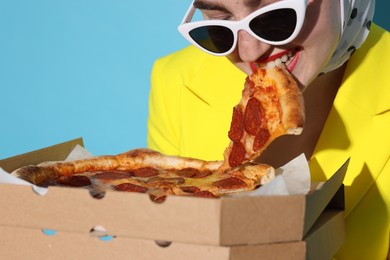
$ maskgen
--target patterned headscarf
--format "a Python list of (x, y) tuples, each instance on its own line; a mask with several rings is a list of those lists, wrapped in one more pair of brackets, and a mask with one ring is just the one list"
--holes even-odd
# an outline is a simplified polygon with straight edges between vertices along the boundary
[(375, 0), (340, 0), (341, 17), (342, 27), (340, 40), (337, 48), (323, 72), (325, 73), (333, 70), (341, 66), (349, 59), (356, 49), (360, 47), (366, 39), (368, 35), (374, 13), (375, 4)]

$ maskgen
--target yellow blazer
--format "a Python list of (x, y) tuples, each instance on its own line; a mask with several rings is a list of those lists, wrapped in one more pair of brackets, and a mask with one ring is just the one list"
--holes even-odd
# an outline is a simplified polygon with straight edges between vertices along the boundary
[[(328, 179), (350, 156), (351, 159), (345, 180), (346, 204), (347, 241), (336, 257), (342, 259), (384, 259), (388, 255), (390, 232), (390, 56), (390, 34), (373, 24), (369, 37), (362, 47), (355, 52), (348, 63), (342, 84), (337, 94), (331, 111), (312, 157), (309, 162), (314, 179)], [(191, 46), (156, 61), (152, 72), (148, 127), (148, 147), (168, 154), (186, 156), (213, 160), (222, 159), (224, 150), (229, 142), (227, 135), (230, 125), (233, 105), (238, 104), (246, 75), (240, 71), (225, 58), (206, 54)]]

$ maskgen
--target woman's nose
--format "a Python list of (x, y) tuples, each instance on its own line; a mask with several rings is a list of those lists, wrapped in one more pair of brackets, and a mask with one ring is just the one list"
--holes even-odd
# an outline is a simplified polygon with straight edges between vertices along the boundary
[(256, 61), (270, 49), (270, 45), (267, 44), (260, 41), (252, 36), (247, 32), (243, 30), (242, 30), (238, 32), (238, 37), (237, 48), (238, 54), (241, 60), (245, 62), (252, 62)]

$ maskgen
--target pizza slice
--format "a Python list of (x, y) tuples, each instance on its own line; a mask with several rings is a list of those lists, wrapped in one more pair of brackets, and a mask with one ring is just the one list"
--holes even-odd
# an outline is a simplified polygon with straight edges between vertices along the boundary
[(258, 68), (251, 76), (247, 77), (241, 99), (238, 105), (233, 108), (233, 113), (231, 125), (228, 135), (231, 141), (224, 154), (224, 163), (221, 168), (234, 167), (255, 159), (266, 149), (269, 144), (279, 136), (289, 134), (298, 135), (302, 132), (305, 119), (303, 97), (298, 85), (286, 68), (282, 67), (275, 67), (273, 68)]

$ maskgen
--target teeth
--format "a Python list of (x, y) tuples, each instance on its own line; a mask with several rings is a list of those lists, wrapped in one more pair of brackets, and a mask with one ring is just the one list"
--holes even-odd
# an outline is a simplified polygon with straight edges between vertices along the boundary
[(290, 51), (290, 52), (287, 53), (289, 54), (286, 54), (281, 57), (267, 63), (266, 66), (268, 68), (272, 68), (276, 66), (280, 66), (283, 62), (284, 63), (288, 62), (289, 58), (293, 57), (294, 54)]
[(295, 51), (290, 51), (286, 54), (285, 54), (279, 58), (273, 60), (268, 62), (269, 63), (257, 63), (256, 66), (258, 67), (273, 68), (276, 66), (280, 66), (282, 63), (287, 65), (293, 58), (295, 54)]

